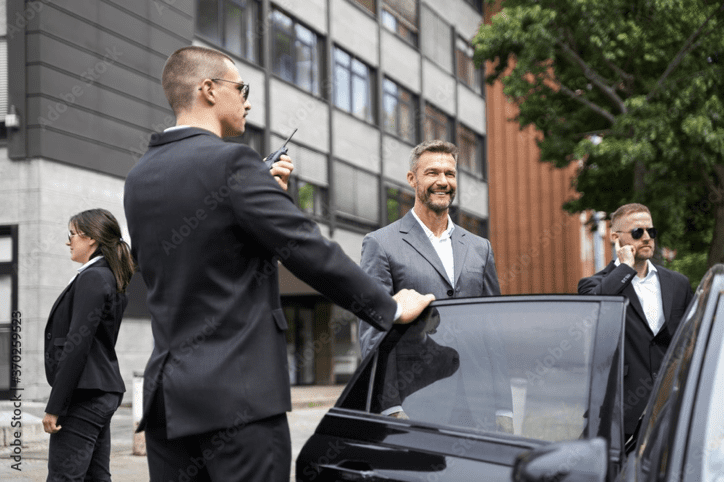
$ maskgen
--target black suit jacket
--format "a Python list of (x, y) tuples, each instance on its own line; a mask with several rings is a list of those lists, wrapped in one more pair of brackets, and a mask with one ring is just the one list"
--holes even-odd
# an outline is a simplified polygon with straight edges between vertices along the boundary
[(115, 345), (127, 299), (125, 294), (117, 293), (116, 280), (105, 259), (100, 259), (79, 273), (60, 295), (51, 310), (45, 330), (45, 368), (47, 381), (53, 387), (45, 411), (50, 414), (66, 415), (74, 389), (97, 389), (109, 392), (125, 392), (125, 386), (121, 376), (115, 349)]
[(145, 371), (143, 429), (157, 386), (162, 386), (168, 438), (174, 438), (217, 430), (279, 414), (291, 409), (286, 340), (287, 325), (280, 303), (276, 261), (281, 261), (293, 274), (341, 306), (382, 329), (391, 327), (397, 305), (385, 289), (360, 269), (337, 244), (326, 240), (279, 186), (254, 150), (244, 145), (225, 142), (211, 132), (197, 128), (185, 128), (152, 136), (148, 151), (127, 176), (124, 202), (134, 255), (148, 290), (148, 305), (152, 318), (154, 349)]
[(629, 301), (626, 317), (624, 354), (624, 430), (627, 435), (633, 434), (639, 418), (644, 410), (664, 355), (693, 296), (693, 292), (688, 279), (682, 274), (657, 266), (664, 312), (665, 324), (655, 336), (649, 326), (641, 304), (631, 283), (636, 273), (634, 269), (624, 264), (617, 266), (612, 261), (606, 268), (591, 277), (580, 279), (577, 290), (581, 294), (625, 295)]

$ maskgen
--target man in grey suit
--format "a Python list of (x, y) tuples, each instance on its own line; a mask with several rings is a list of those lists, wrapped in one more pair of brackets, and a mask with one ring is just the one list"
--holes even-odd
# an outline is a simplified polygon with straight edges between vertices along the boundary
[[(500, 295), (500, 289), (490, 242), (453, 223), (449, 215), (449, 210), (456, 193), (457, 160), (458, 150), (454, 144), (440, 140), (422, 142), (411, 153), (407, 182), (415, 191), (415, 203), (412, 210), (399, 220), (367, 235), (363, 241), (361, 267), (385, 286), (390, 294), (405, 288), (433, 294), (438, 299)], [(501, 357), (489, 356), (497, 366), (490, 367), (494, 380), (496, 396), (496, 423), (505, 429), (512, 428), (510, 386)], [(360, 320), (360, 342), (364, 358), (385, 333)], [(398, 403), (389, 401), (380, 413), (400, 418), (408, 418), (401, 407), (402, 399)], [(489, 340), (479, 349), (498, 352), (499, 340)]]

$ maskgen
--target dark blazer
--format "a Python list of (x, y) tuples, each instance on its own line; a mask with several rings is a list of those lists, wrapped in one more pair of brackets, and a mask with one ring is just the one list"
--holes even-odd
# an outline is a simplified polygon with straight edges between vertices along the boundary
[[(437, 299), (501, 295), (491, 245), (487, 239), (475, 235), (456, 224), (451, 236), (453, 258), (455, 286), (451, 285), (441, 260), (423, 229), (410, 211), (401, 219), (367, 235), (363, 241), (361, 267), (384, 285), (390, 294), (405, 289), (413, 289), (421, 293), (433, 293)], [(502, 351), (500, 339), (496, 337), (489, 337), (482, 343), (476, 344), (475, 349), (480, 350), (478, 359), (490, 361), (488, 373), (480, 373), (481, 377), (489, 376), (489, 380), (481, 381), (481, 386), (493, 389), (496, 399), (489, 402), (499, 410), (512, 410), (509, 379), (505, 362), (498, 354)], [(360, 326), (360, 341), (363, 358), (384, 334), (362, 320)], [(394, 372), (400, 370), (392, 356), (388, 362), (388, 377), (394, 376)], [(404, 401), (390, 399), (385, 409)]]
[(617, 267), (613, 261), (606, 268), (592, 276), (580, 280), (578, 286), (578, 294), (613, 295), (625, 295), (629, 300), (626, 317), (624, 354), (624, 432), (628, 435), (633, 434), (639, 418), (644, 410), (665, 353), (678, 326), (693, 297), (693, 293), (688, 279), (684, 275), (656, 265), (660, 284), (665, 323), (655, 336), (650, 328), (638, 297), (631, 283), (637, 271), (625, 264), (621, 264)]
[(115, 349), (115, 345), (127, 299), (125, 294), (117, 293), (116, 280), (105, 259), (100, 259), (79, 273), (60, 295), (51, 310), (45, 330), (45, 369), (47, 380), (52, 388), (45, 412), (56, 415), (64, 415), (69, 407), (74, 389), (96, 389), (108, 392), (125, 392), (125, 386), (121, 376)]
[(384, 288), (363, 272), (338, 246), (321, 235), (316, 224), (307, 219), (269, 173), (257, 152), (245, 145), (225, 142), (211, 132), (197, 128), (184, 128), (152, 136), (148, 151), (126, 177), (124, 206), (131, 238), (132, 250), (148, 290), (148, 306), (151, 313), (154, 348), (144, 375), (144, 428), (157, 386), (162, 386), (168, 438), (199, 434), (273, 416), (291, 410), (286, 338), (287, 325), (279, 298), (277, 264), (279, 260), (296, 276), (339, 305), (383, 329), (391, 327), (397, 305)]

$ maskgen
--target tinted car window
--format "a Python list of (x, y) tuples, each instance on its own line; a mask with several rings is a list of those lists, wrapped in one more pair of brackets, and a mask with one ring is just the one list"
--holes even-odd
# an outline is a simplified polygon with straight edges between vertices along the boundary
[[(596, 302), (562, 302), (550, 301), (518, 302), (512, 300), (506, 303), (438, 305), (412, 325), (396, 326), (379, 347), (376, 356), (338, 406), (342, 408), (363, 409), (378, 413), (399, 405), (412, 421), (481, 432), (513, 430), (516, 435), (546, 441), (578, 439), (585, 432), (594, 366), (594, 343), (601, 304)], [(603, 351), (614, 350), (617, 342), (615, 338)], [(597, 383), (605, 385), (609, 375), (602, 374)], [(512, 424), (500, 423), (512, 415)], [(609, 368), (612, 353), (608, 351)]]

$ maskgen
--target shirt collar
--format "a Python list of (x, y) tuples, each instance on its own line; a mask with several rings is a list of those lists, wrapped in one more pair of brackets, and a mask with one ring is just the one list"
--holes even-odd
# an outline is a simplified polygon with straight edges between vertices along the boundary
[(455, 227), (448, 213), (448, 221), (446, 230), (441, 234), (440, 238), (436, 238), (434, 234), (422, 221), (415, 212), (413, 207), (411, 211), (414, 217), (418, 222), (424, 231), (427, 237), (431, 239), (443, 239), (447, 237), (451, 237), (451, 235)]
[(93, 258), (84, 264), (79, 268), (78, 269), (78, 273), (79, 273), (86, 269), (91, 265), (95, 263), (99, 260), (103, 258), (102, 254), (101, 256), (97, 256)]
[(175, 126), (174, 126), (164, 129), (164, 133), (182, 129), (185, 128), (189, 128), (192, 126), (186, 125), (177, 125)]
[[(648, 268), (646, 277), (642, 279), (642, 281), (648, 279), (653, 273), (657, 273), (657, 270), (655, 266), (650, 260), (647, 260), (647, 264)], [(615, 266), (618, 266), (622, 263), (620, 261), (617, 257), (614, 262)]]

